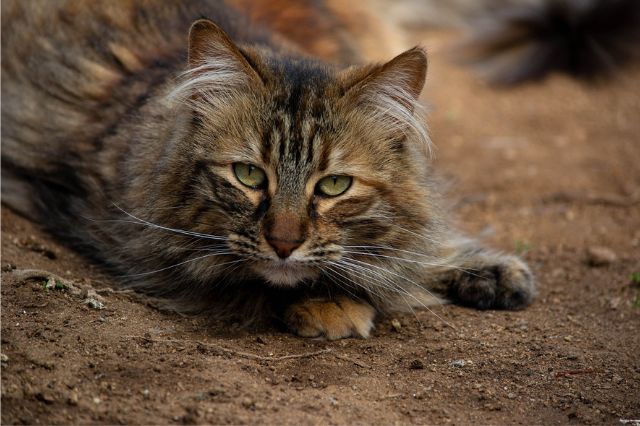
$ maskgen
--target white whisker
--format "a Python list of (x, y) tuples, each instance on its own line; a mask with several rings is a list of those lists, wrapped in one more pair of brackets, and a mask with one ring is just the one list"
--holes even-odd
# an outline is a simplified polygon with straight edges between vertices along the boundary
[[(145, 276), (153, 274), (175, 268), (179, 266), (197, 261), (203, 259), (210, 257), (218, 256), (218, 254), (208, 254), (183, 261), (173, 265), (152, 271), (141, 273), (131, 274), (127, 275), (123, 275), (120, 277), (127, 278)], [(225, 262), (213, 265), (215, 267), (237, 262), (239, 261), (234, 261), (230, 262)]]
[[(417, 288), (427, 293), (436, 299), (440, 299), (426, 288), (418, 284), (404, 276), (388, 270), (379, 266), (360, 261), (356, 259), (346, 257), (342, 259), (347, 262), (349, 261), (353, 261), (365, 266), (373, 267), (395, 276), (413, 285)], [(426, 309), (434, 315), (439, 319), (452, 328), (455, 329), (457, 328), (445, 320), (432, 310), (421, 302), (414, 295), (410, 295), (414, 298)]]
[[(114, 206), (123, 213), (135, 221), (123, 221), (125, 222), (142, 224), (151, 228), (159, 229), (164, 231), (186, 235), (207, 239), (227, 241), (227, 237), (224, 237), (201, 233), (179, 229), (167, 227), (153, 223), (137, 217), (121, 208), (113, 202)], [(119, 221), (117, 220), (106, 220), (109, 221)]]

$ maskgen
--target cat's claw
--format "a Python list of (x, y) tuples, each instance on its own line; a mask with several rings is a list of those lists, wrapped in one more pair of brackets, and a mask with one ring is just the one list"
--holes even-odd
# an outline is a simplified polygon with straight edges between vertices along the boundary
[(346, 297), (339, 297), (333, 300), (324, 300), (309, 299), (292, 305), (287, 309), (284, 319), (288, 327), (296, 334), (303, 337), (324, 337), (330, 340), (352, 337), (367, 338), (374, 324), (375, 311), (373, 307), (367, 303), (350, 299)]

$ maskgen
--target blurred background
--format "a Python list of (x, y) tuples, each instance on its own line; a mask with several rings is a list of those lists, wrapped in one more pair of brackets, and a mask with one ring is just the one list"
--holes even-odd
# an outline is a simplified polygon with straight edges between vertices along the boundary
[(640, 263), (640, 68), (638, 62), (640, 51), (640, 2), (619, 0), (558, 0), (516, 1), (511, 0), (391, 1), (377, 0), (377, 4), (407, 36), (407, 43), (424, 45), (430, 56), (430, 65), (423, 99), (430, 108), (429, 121), (436, 152), (437, 168), (451, 178), (465, 224), (475, 231), (484, 230), (494, 234), (505, 248), (524, 247), (547, 249), (562, 247), (585, 253), (592, 246), (610, 246)]

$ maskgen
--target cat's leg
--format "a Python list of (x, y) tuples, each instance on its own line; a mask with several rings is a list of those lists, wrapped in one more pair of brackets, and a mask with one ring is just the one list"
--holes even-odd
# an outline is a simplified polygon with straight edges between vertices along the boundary
[(284, 319), (285, 323), (295, 334), (305, 337), (325, 337), (330, 340), (351, 337), (368, 337), (374, 324), (375, 309), (365, 301), (355, 300), (345, 296), (339, 296), (334, 299), (307, 299), (290, 305), (285, 312)]
[(446, 272), (435, 274), (436, 280), (432, 284), (432, 288), (437, 290), (455, 303), (482, 309), (521, 309), (530, 304), (536, 296), (536, 286), (534, 278), (527, 265), (518, 257), (504, 254), (487, 249), (475, 241), (459, 237), (448, 249)]

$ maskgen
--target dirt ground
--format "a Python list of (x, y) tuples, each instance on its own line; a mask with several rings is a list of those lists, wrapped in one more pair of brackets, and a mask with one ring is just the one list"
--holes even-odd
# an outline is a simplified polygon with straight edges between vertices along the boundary
[[(540, 296), (533, 306), (521, 312), (479, 311), (448, 305), (433, 310), (454, 329), (427, 311), (380, 321), (371, 338), (331, 342), (298, 338), (275, 330), (257, 333), (206, 328), (202, 320), (158, 311), (129, 294), (108, 292), (109, 279), (75, 253), (59, 245), (29, 222), (2, 208), (2, 424), (135, 423), (405, 424), (409, 423), (498, 424), (621, 424), (620, 420), (640, 419), (640, 278), (640, 68), (626, 70), (609, 83), (590, 87), (561, 76), (507, 91), (487, 87), (468, 72), (449, 63), (445, 54), (449, 35), (425, 32), (420, 38), (432, 56), (424, 99), (430, 103), (431, 134), (437, 146), (435, 165), (450, 184), (450, 195), (461, 227), (499, 249), (521, 252), (539, 279)], [(21, 280), (19, 270), (41, 268), (72, 282), (80, 290), (45, 288), (44, 279)], [(90, 286), (99, 292), (85, 294)]]

